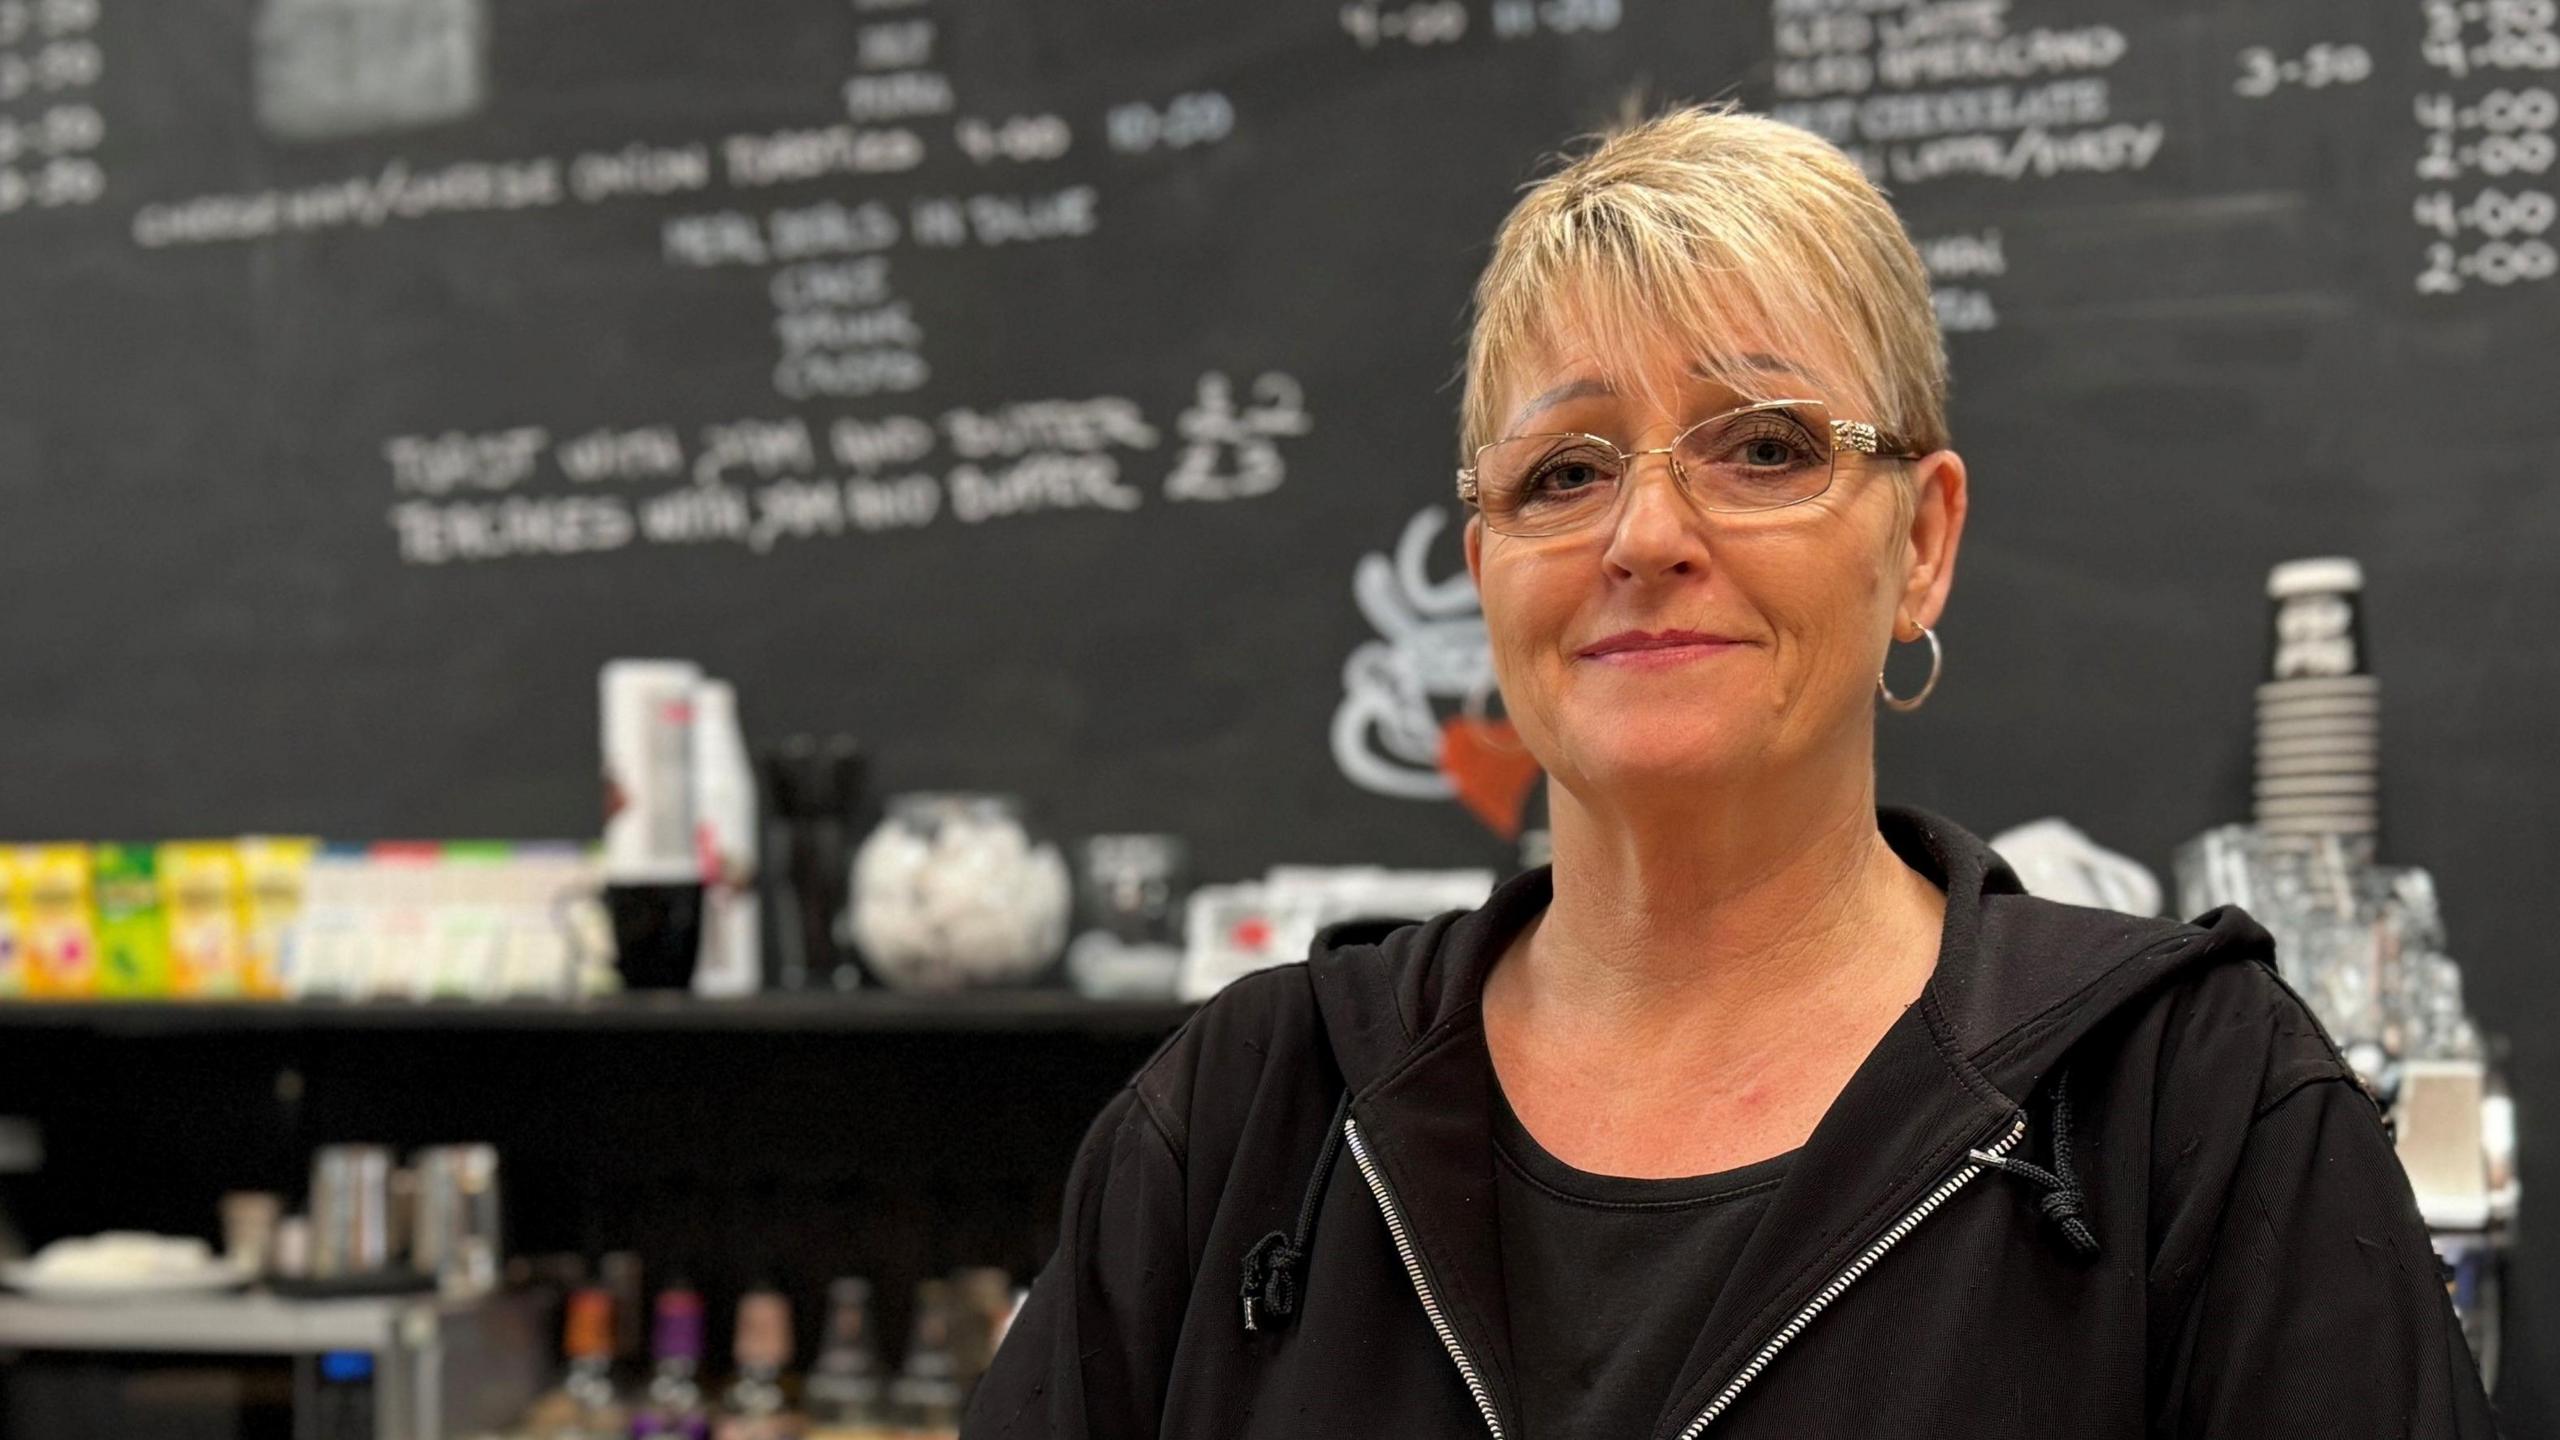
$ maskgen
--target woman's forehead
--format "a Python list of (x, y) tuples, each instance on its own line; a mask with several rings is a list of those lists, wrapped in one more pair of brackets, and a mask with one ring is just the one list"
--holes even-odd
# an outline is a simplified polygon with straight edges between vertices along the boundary
[(1765, 352), (1752, 351), (1735, 354), (1710, 354), (1694, 358), (1683, 372), (1675, 366), (1637, 368), (1633, 384), (1625, 375), (1613, 376), (1595, 361), (1587, 359), (1546, 367), (1543, 378), (1557, 381), (1520, 401), (1509, 417), (1513, 422), (1578, 400), (1616, 396), (1630, 389), (1644, 390), (1644, 377), (1651, 374), (1657, 387), (1665, 376), (1672, 376), (1677, 387), (1670, 392), (1685, 395), (1703, 387), (1729, 391), (1738, 399), (1772, 398), (1782, 391), (1791, 396), (1813, 394), (1814, 378), (1785, 357)]
[(1538, 412), (1586, 398), (1629, 397), (1661, 403), (1690, 403), (1705, 391), (1723, 390), (1738, 400), (1803, 397), (1837, 399), (1842, 358), (1803, 325), (1781, 326), (1743, 316), (1740, 306), (1726, 305), (1712, 333), (1691, 325), (1646, 326), (1629, 316), (1627, 306), (1589, 303), (1599, 297), (1587, 294), (1558, 306), (1509, 369), (1497, 422), (1509, 429)]

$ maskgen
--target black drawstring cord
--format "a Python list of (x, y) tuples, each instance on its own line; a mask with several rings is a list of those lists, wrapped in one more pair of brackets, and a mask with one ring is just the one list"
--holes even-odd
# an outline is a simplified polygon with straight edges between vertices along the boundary
[(1294, 1314), (1298, 1299), (1298, 1269), (1304, 1262), (1321, 1201), (1344, 1138), (1351, 1098), (1347, 1087), (1333, 1115), (1299, 1211), (1294, 1235), (1273, 1231), (1257, 1242), (1244, 1256), (1241, 1298), (1244, 1330), (1252, 1333), (1261, 1329), (1260, 1318), (1284, 1322)]
[(2041, 1213), (2058, 1227), (2076, 1255), (2086, 1260), (2100, 1253), (2099, 1241), (2083, 1216), (2084, 1193), (2071, 1163), (2071, 1110), (2067, 1092), (2067, 1074), (2057, 1074), (2051, 1102), (2053, 1171), (2022, 1161), (1975, 1148), (1970, 1157), (1998, 1171), (2032, 1183), (2043, 1191), (2038, 1204)]

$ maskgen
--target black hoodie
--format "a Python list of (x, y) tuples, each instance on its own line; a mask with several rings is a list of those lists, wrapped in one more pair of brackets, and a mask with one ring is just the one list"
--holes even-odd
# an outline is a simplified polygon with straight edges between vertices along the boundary
[[(1923, 812), (1883, 808), (1881, 833), (1948, 896), (1938, 964), (1921, 997), (1891, 1024), (1791, 1162), (1665, 1394), (1653, 1436), (2486, 1437), (2492, 1414), (2379, 1111), (2315, 1019), (2272, 969), (2269, 935), (2234, 907), (2178, 924), (2029, 898), (1999, 857), (1964, 830)], [(1542, 869), (1509, 880), (1483, 907), (1418, 924), (1335, 927), (1308, 960), (1238, 980), (1195, 1015), (1102, 1111), (1073, 1165), (1058, 1246), (974, 1396), (964, 1437), (1360, 1436), (1524, 1439), (1511, 1369), (1494, 1175), (1494, 1079), (1477, 1007), (1482, 981), (1503, 945), (1552, 893)]]

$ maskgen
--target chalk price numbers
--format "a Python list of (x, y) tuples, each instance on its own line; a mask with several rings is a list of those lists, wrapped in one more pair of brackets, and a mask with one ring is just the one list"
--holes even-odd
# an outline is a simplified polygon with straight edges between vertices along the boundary
[(2268, 47), (2248, 47), (2237, 56), (2243, 72), (2234, 87), (2237, 94), (2250, 98), (2265, 98), (2288, 84), (2314, 90), (2333, 86), (2359, 84), (2371, 77), (2374, 65), (2370, 53), (2359, 44), (2312, 44), (2300, 56), (2280, 58)]
[[(1417, 48), (1455, 43), (1469, 36), (1474, 19), (1465, 0), (1411, 0), (1399, 5), (1380, 0), (1354, 0), (1339, 10), (1341, 28), (1364, 50), (1399, 43)], [(1623, 0), (1492, 0), (1490, 32), (1496, 40), (1518, 40), (1542, 34), (1568, 35), (1614, 31), (1622, 18)]]
[(104, 117), (80, 95), (97, 84), (105, 71), (105, 55), (90, 34), (99, 23), (101, 0), (0, 0), (0, 106), (28, 105), (26, 110), (0, 110), (0, 214), (94, 204), (106, 194), (106, 174), (93, 155), (107, 138)]
[[(2546, 237), (2560, 208), (2550, 190), (2530, 187), (2560, 160), (2560, 99), (2548, 85), (2518, 83), (2533, 77), (2508, 73), (2560, 70), (2560, 0), (2420, 0), (2425, 29), (2420, 58), (2431, 68), (2458, 79), (2482, 72), (2497, 74), (2505, 83), (2475, 96), (2439, 90), (2414, 96), (2414, 117), (2421, 131), (2415, 177), (2426, 186), (2413, 201), (2413, 220), (2428, 237), (2425, 265), (2414, 281), (2421, 296), (2452, 296), (2476, 285), (2498, 288), (2551, 279), (2560, 272), (2560, 255)], [(2449, 187), (2475, 176), (2504, 181), (2464, 196)]]

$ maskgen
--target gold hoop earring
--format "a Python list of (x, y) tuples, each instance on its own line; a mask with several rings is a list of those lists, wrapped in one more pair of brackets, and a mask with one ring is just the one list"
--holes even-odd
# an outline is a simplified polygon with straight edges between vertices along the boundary
[(1890, 708), (1900, 712), (1916, 710), (1928, 699), (1939, 679), (1943, 666), (1943, 650), (1938, 639), (1929, 627), (1913, 622), (1930, 649), (1930, 670), (1926, 680), (1918, 692), (1907, 698), (1897, 696), (1892, 693), (1880, 669), (1877, 679), (1877, 689), (1884, 703)]

